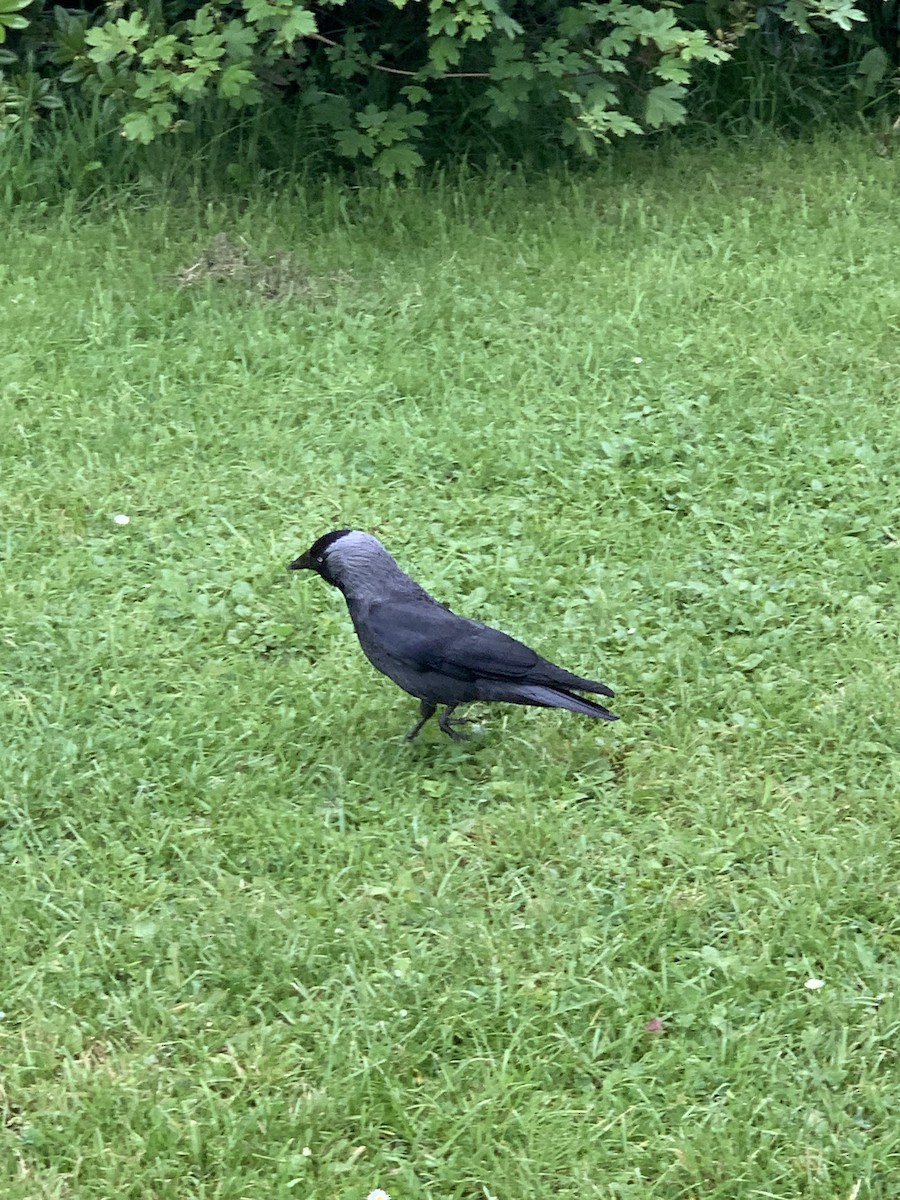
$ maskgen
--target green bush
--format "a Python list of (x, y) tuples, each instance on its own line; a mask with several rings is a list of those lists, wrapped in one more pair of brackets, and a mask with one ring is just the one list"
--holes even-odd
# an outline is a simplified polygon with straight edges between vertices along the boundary
[[(678, 125), (688, 117), (688, 92), (700, 71), (708, 78), (752, 33), (765, 44), (823, 45), (834, 34), (859, 46), (858, 75), (861, 91), (870, 96), (884, 88), (896, 63), (897, 0), (869, 0), (866, 14), (849, 0), (790, 0), (758, 9), (741, 0), (641, 5), (620, 0), (599, 3), (503, 3), (499, 0), (395, 0), (373, 19), (371, 7), (356, 0), (298, 3), (287, 0), (243, 0), (239, 3), (112, 5), (99, 10), (52, 8), (19, 0), (0, 0), (0, 38), (8, 28), (18, 74), (0, 81), (0, 128), (55, 103), (62, 88), (76, 89), (102, 103), (128, 141), (147, 144), (166, 134), (190, 130), (202, 110), (270, 108), (287, 99), (300, 115), (301, 136), (326, 138), (334, 155), (368, 163), (382, 176), (409, 176), (454, 133), (460, 149), (512, 133), (590, 155), (608, 140)], [(43, 93), (28, 80), (35, 75), (45, 81)], [(782, 70), (776, 52), (766, 67)]]

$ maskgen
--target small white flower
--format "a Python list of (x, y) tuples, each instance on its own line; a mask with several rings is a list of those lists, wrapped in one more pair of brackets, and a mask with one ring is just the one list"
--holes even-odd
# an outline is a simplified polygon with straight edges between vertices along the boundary
[(408, 1010), (404, 1009), (400, 1009), (399, 1012), (399, 1017), (404, 1018), (409, 1015), (408, 1014)]
[(804, 986), (807, 990), (814, 991), (818, 990), (825, 986), (825, 981), (817, 978), (810, 978), (805, 981)]
[(130, 518), (128, 515), (119, 513), (114, 515), (112, 519), (115, 524), (121, 526), (127, 526), (130, 522)]
[(390, 1200), (389, 1194), (385, 1191), (379, 1188), (375, 1188), (367, 1197), (367, 1200)]
[(632, 356), (632, 362), (637, 365), (642, 364), (643, 360), (642, 356)]
[(304, 1146), (301, 1151), (302, 1157), (311, 1157), (312, 1153), (310, 1146)]

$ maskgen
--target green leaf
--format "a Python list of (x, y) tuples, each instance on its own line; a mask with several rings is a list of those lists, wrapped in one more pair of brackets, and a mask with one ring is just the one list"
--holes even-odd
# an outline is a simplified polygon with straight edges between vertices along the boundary
[(857, 74), (860, 78), (860, 88), (866, 96), (874, 96), (878, 88), (889, 73), (890, 67), (890, 61), (886, 52), (881, 46), (870, 48), (859, 62), (857, 69)]
[(431, 94), (427, 89), (416, 84), (411, 84), (400, 89), (400, 94), (406, 98), (413, 104), (431, 100)]
[(653, 74), (660, 79), (686, 85), (690, 79), (690, 70), (687, 64), (679, 58), (666, 54), (653, 69)]
[(667, 82), (651, 89), (647, 95), (644, 114), (647, 124), (654, 128), (659, 128), (664, 125), (680, 124), (685, 118), (685, 107), (682, 101), (686, 89), (682, 84), (675, 82)]
[(176, 56), (180, 48), (179, 40), (172, 34), (168, 34), (158, 38), (140, 54), (141, 62), (148, 66), (157, 63), (171, 63)]
[(53, 9), (54, 22), (58, 30), (65, 32), (70, 32), (74, 29), (83, 24), (75, 14), (56, 4)]
[(274, 44), (290, 46), (296, 38), (308, 36), (318, 30), (314, 14), (298, 4), (272, 39)]
[(26, 18), (19, 16), (6, 16), (0, 15), (0, 41), (4, 40), (6, 29), (22, 29), (27, 28), (29, 23)]
[(352, 159), (361, 154), (371, 159), (375, 151), (375, 143), (371, 136), (350, 128), (340, 130), (336, 134), (335, 141), (339, 152), (344, 156)]
[(159, 101), (151, 105), (148, 111), (151, 118), (161, 130), (168, 129), (175, 114), (175, 105), (169, 101)]
[(615, 105), (617, 100), (617, 95), (614, 85), (608, 81), (598, 81), (591, 88), (584, 100), (584, 107), (586, 114), (597, 117)]
[(338, 131), (348, 129), (352, 119), (351, 107), (349, 101), (345, 96), (324, 94), (314, 89), (307, 89), (302, 96), (302, 103), (310, 109), (313, 120)]
[(403, 143), (390, 146), (376, 155), (373, 161), (373, 168), (387, 178), (392, 178), (397, 175), (412, 177), (420, 167), (424, 165), (424, 161), (419, 153), (407, 143)]
[(64, 69), (60, 76), (61, 81), (67, 84), (74, 83), (81, 83), (90, 73), (90, 68), (84, 61), (79, 61), (70, 65)]
[(128, 141), (136, 141), (142, 144), (149, 144), (159, 134), (159, 129), (147, 112), (132, 112), (125, 116), (122, 123), (122, 134)]
[(637, 37), (637, 32), (632, 28), (617, 26), (611, 29), (608, 35), (600, 40), (600, 51), (603, 56), (609, 58), (614, 57), (619, 58), (623, 57), (629, 53), (633, 44)]
[(499, 123), (504, 117), (513, 119), (519, 114), (521, 99), (514, 94), (509, 86), (497, 87), (492, 86), (485, 91), (485, 98), (490, 104), (489, 116), (493, 123)]
[(194, 17), (185, 23), (185, 28), (192, 37), (200, 37), (214, 32), (218, 26), (210, 6), (207, 4), (198, 9)]
[(616, 111), (609, 111), (607, 118), (609, 132), (615, 136), (622, 137), (629, 133), (634, 133), (639, 134), (643, 132), (640, 127), (634, 119), (623, 113)]
[(190, 45), (192, 57), (197, 60), (214, 60), (222, 57), (225, 53), (224, 39), (220, 33), (216, 32), (193, 38)]
[(209, 83), (219, 70), (219, 64), (211, 61), (201, 62), (197, 60), (188, 59), (186, 63), (194, 69), (178, 74), (173, 74), (171, 85), (174, 93), (192, 100), (205, 94)]
[(820, 4), (816, 10), (817, 15), (839, 26), (842, 30), (847, 31), (851, 30), (854, 23), (866, 20), (865, 14), (853, 6), (851, 0), (820, 0)]
[[(237, 90), (227, 95), (220, 80), (220, 94), (228, 98), (233, 107), (256, 105), (262, 102), (263, 98), (256, 75), (251, 71), (240, 65), (232, 64), (223, 71), (223, 78), (228, 75), (230, 84), (239, 83)], [(233, 71), (236, 75), (229, 75)]]
[(493, 20), (494, 27), (505, 34), (511, 40), (523, 34), (524, 30), (521, 24), (501, 9), (498, 5), (494, 11)]
[(357, 114), (357, 119), (364, 128), (372, 130), (380, 130), (387, 120), (389, 115), (387, 111), (379, 108), (374, 103), (369, 103), (361, 112)]
[(808, 6), (801, 0), (788, 0), (781, 14), (782, 18), (800, 31), (806, 33), (812, 33), (812, 29), (809, 23), (810, 12)]
[(515, 78), (533, 79), (535, 75), (535, 65), (524, 58), (524, 49), (521, 45), (502, 43), (497, 47), (494, 57), (494, 61), (490, 69), (490, 77), (495, 80), (505, 80)]
[(146, 100), (156, 96), (158, 92), (165, 90), (166, 76), (170, 73), (163, 71), (154, 71), (150, 73), (141, 73), (134, 76), (134, 95), (137, 99)]
[(241, 65), (231, 64), (225, 68), (219, 81), (218, 89), (221, 96), (230, 99), (239, 97), (246, 90), (248, 85), (255, 83), (255, 77), (252, 71)]
[(435, 70), (439, 73), (444, 73), (449, 69), (458, 65), (460, 56), (460, 47), (451, 37), (437, 37), (431, 43), (429, 50), (429, 58)]
[(554, 78), (577, 74), (585, 69), (585, 61), (580, 54), (574, 52), (566, 42), (561, 39), (552, 39), (543, 43), (535, 58), (542, 72)]
[(276, 20), (279, 14), (277, 8), (266, 0), (245, 0), (244, 7), (247, 21), (264, 26), (271, 26), (272, 22)]
[(98, 27), (90, 29), (86, 32), (85, 41), (93, 48), (87, 52), (91, 60), (99, 64), (110, 63), (120, 56), (130, 57), (135, 53), (137, 42), (147, 34), (149, 27), (140, 14), (135, 13), (127, 21), (123, 19)]
[(428, 33), (430, 37), (435, 38), (442, 34), (447, 35), (448, 41), (457, 33), (459, 26), (459, 20), (450, 5), (437, 5), (429, 20), (428, 27)]
[(257, 31), (240, 20), (231, 20), (224, 27), (221, 35), (229, 58), (234, 61), (243, 62), (251, 59), (258, 40)]
[(680, 38), (682, 31), (677, 28), (677, 22), (673, 13), (668, 8), (656, 11), (635, 7), (631, 16), (631, 24), (638, 34), (642, 43), (652, 42), (661, 49), (670, 48)]
[(588, 14), (583, 6), (568, 6), (560, 9), (557, 18), (557, 28), (561, 36), (567, 39), (572, 39), (584, 33), (588, 26)]

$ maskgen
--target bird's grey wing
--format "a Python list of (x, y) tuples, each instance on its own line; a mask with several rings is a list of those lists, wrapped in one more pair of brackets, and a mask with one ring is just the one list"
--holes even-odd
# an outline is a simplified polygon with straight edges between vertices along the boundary
[(523, 680), (542, 660), (532, 649), (498, 630), (458, 616), (438, 604), (413, 601), (375, 603), (368, 612), (368, 621), (371, 631), (392, 656), (413, 669), (440, 673), (465, 682), (488, 678), (500, 681)]

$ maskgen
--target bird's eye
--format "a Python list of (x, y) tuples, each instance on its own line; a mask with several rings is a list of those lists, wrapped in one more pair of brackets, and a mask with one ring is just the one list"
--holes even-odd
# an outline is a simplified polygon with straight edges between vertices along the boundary
[(316, 556), (316, 560), (319, 564), (323, 564), (324, 562), (324, 556), (320, 555)]

